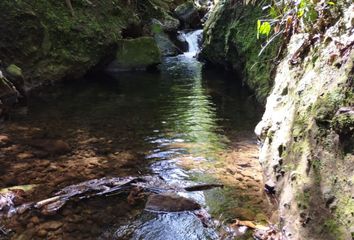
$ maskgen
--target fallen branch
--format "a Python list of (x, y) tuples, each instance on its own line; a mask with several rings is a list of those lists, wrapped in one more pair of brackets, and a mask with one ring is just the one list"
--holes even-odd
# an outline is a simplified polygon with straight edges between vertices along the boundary
[[(180, 188), (168, 185), (160, 178), (156, 176), (146, 176), (134, 178), (132, 177), (120, 178), (104, 178), (87, 181), (66, 187), (56, 193), (51, 197), (37, 202), (25, 204), (15, 208), (11, 198), (7, 198), (3, 197), (3, 204), (6, 208), (0, 208), (0, 212), (2, 209), (5, 211), (11, 209), (11, 214), (16, 213), (22, 213), (27, 210), (32, 208), (39, 209), (43, 215), (53, 215), (63, 207), (69, 201), (79, 200), (102, 196), (110, 196), (128, 193), (134, 189), (139, 188), (142, 192), (158, 194), (167, 192), (196, 191), (201, 191), (224, 186), (221, 184), (202, 184), (188, 187)], [(11, 194), (7, 197), (13, 196)]]

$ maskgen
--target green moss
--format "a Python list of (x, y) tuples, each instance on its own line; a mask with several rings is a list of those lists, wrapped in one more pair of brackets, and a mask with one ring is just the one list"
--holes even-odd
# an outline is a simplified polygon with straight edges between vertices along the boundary
[(299, 191), (296, 196), (295, 198), (297, 202), (298, 207), (301, 209), (308, 209), (310, 205), (310, 198), (311, 196), (309, 192), (301, 192)]
[(348, 134), (354, 131), (354, 115), (349, 113), (345, 113), (334, 117), (333, 121), (332, 122), (332, 127), (338, 132), (342, 134)]
[(337, 222), (337, 221), (333, 219), (329, 219), (325, 221), (323, 227), (324, 231), (334, 236), (336, 236), (336, 239), (340, 240), (344, 240), (343, 233), (340, 226)]
[(331, 92), (327, 94), (322, 97), (314, 104), (312, 109), (312, 113), (315, 117), (317, 123), (321, 123), (330, 122), (332, 119), (339, 106), (343, 104), (345, 97), (344, 93), (342, 92), (334, 91), (336, 92)]
[(6, 9), (6, 14), (0, 14), (0, 25), (0, 58), (6, 64), (13, 63), (24, 68), (23, 72), (30, 72), (32, 80), (44, 81), (48, 80), (52, 81), (65, 77), (75, 78), (81, 76), (90, 68), (106, 58), (112, 58), (114, 54), (114, 47), (117, 41), (121, 39), (121, 30), (133, 24), (148, 24), (152, 17), (158, 18), (167, 15), (168, 8), (170, 3), (162, 0), (138, 1), (138, 5), (134, 4), (125, 4), (125, 1), (117, 0), (103, 1), (91, 0), (92, 4), (85, 1), (72, 1), (75, 17), (72, 16), (64, 1), (30, 0), (2, 0), (0, 4), (0, 9)]
[(15, 77), (20, 77), (22, 76), (22, 72), (21, 68), (20, 68), (14, 64), (10, 64), (12, 65), (9, 65), (6, 69), (7, 72), (11, 75)]
[(176, 7), (175, 12), (176, 16), (177, 14), (178, 16), (183, 14), (190, 9), (193, 9), (194, 7), (194, 6), (193, 2), (187, 2), (185, 3), (180, 5)]
[[(336, 218), (339, 220), (337, 221), (342, 221), (343, 225), (349, 228), (350, 227), (354, 224), (353, 216), (354, 214), (354, 200), (351, 196), (347, 195), (345, 195), (340, 198), (338, 202), (338, 206), (340, 206), (340, 207), (336, 209)], [(343, 219), (350, 219), (346, 222), (343, 221)]]
[(276, 41), (268, 46), (261, 56), (259, 56), (264, 39), (257, 39), (256, 25), (257, 19), (261, 18), (264, 14), (259, 6), (250, 5), (238, 5), (230, 8), (229, 4), (223, 4), (219, 2), (214, 13), (206, 24), (205, 30), (206, 34), (205, 38), (204, 47), (201, 56), (212, 63), (222, 65), (235, 71), (241, 74), (247, 84), (254, 90), (259, 101), (264, 102), (272, 87), (272, 70), (275, 65), (273, 60), (277, 53), (279, 42)]
[(160, 63), (160, 59), (161, 57), (159, 49), (156, 44), (155, 40), (151, 37), (141, 37), (141, 38), (125, 40), (118, 40), (118, 49), (116, 57), (118, 64), (125, 68), (138, 68), (156, 64)]

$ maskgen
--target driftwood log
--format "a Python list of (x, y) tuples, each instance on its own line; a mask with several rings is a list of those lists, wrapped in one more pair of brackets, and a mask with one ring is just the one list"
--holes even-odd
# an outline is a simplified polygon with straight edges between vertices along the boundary
[(163, 180), (156, 176), (146, 176), (134, 178), (132, 177), (118, 178), (105, 178), (90, 180), (77, 184), (68, 186), (57, 192), (51, 197), (37, 202), (29, 203), (18, 206), (15, 207), (12, 200), (15, 196), (9, 195), (0, 195), (0, 203), (3, 202), (4, 208), (0, 208), (0, 216), (8, 216), (11, 211), (11, 215), (18, 214), (30, 209), (38, 209), (43, 215), (50, 215), (54, 214), (64, 206), (68, 202), (73, 200), (78, 201), (95, 197), (118, 195), (123, 193), (127, 194), (134, 189), (138, 188), (142, 191), (149, 194), (157, 194), (198, 191), (202, 191), (218, 187), (224, 187), (220, 184), (204, 184), (186, 187), (173, 186), (169, 185)]

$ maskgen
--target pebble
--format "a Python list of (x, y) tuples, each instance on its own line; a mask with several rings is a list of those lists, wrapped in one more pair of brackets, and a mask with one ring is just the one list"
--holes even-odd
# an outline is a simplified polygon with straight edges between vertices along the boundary
[(45, 229), (41, 229), (37, 232), (37, 236), (43, 238), (47, 236), (47, 231)]
[(23, 152), (23, 153), (16, 154), (18, 155), (16, 156), (19, 160), (23, 160), (28, 159), (33, 157), (35, 156), (31, 153), (27, 152)]
[(40, 222), (38, 217), (37, 216), (33, 216), (30, 220), (33, 224), (38, 224)]
[(30, 229), (34, 227), (34, 224), (31, 222), (27, 224), (26, 227), (28, 229)]
[(6, 144), (10, 143), (10, 138), (8, 136), (4, 135), (0, 135), (0, 147), (3, 146), (8, 145)]
[(46, 222), (41, 225), (41, 228), (47, 230), (51, 230), (51, 231), (59, 229), (63, 224), (62, 222), (58, 221), (48, 221), (50, 222)]
[(69, 215), (66, 219), (68, 222), (73, 223), (81, 222), (83, 220), (80, 215), (73, 214), (75, 215)]

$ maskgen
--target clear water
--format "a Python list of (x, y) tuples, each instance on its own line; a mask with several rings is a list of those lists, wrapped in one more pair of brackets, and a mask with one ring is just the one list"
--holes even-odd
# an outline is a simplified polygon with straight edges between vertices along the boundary
[[(42, 136), (60, 138), (70, 143), (73, 149), (71, 156), (63, 157), (77, 162), (77, 170), (86, 158), (81, 156), (82, 140), (94, 138), (110, 142), (110, 148), (105, 152), (100, 151), (105, 145), (93, 148), (94, 155), (108, 160), (94, 168), (89, 175), (80, 175), (74, 182), (101, 176), (117, 176), (153, 173), (160, 174), (169, 184), (192, 185), (196, 182), (214, 182), (213, 175), (192, 167), (188, 170), (177, 163), (182, 159), (187, 159), (197, 162), (217, 163), (221, 161), (220, 154), (230, 149), (237, 139), (244, 136), (253, 142), (253, 129), (260, 118), (262, 110), (252, 99), (249, 92), (231, 76), (220, 71), (203, 69), (203, 64), (194, 59), (184, 55), (166, 58), (160, 66), (160, 73), (135, 72), (131, 73), (118, 73), (110, 76), (103, 74), (92, 76), (85, 80), (64, 83), (47, 90), (32, 100), (28, 116), (15, 118), (15, 124), (33, 129), (40, 129)], [(189, 213), (141, 214), (129, 220), (121, 220), (115, 215), (123, 209), (114, 210), (104, 216), (111, 221), (101, 224), (99, 219), (92, 222), (90, 227), (96, 230), (96, 235), (88, 235), (81, 232), (77, 236), (96, 239), (129, 239), (218, 239), (217, 233), (203, 226), (194, 215)], [(225, 207), (234, 204), (239, 205), (248, 199), (234, 199), (236, 194), (231, 194), (233, 187), (228, 185), (224, 190), (213, 190), (208, 193), (200, 192), (186, 194), (217, 214), (221, 214)], [(115, 152), (129, 152), (132, 156), (124, 166), (117, 164), (122, 159), (108, 157)], [(100, 209), (110, 204), (95, 200)], [(29, 177), (19, 184), (26, 184), (34, 180)], [(50, 181), (46, 174), (40, 181)], [(82, 174), (74, 170), (71, 175)], [(72, 176), (66, 184), (73, 183)], [(125, 229), (133, 229), (133, 232), (125, 232)], [(81, 224), (86, 224), (84, 219)], [(85, 147), (85, 151), (91, 150)], [(96, 221), (98, 225), (94, 227)]]

